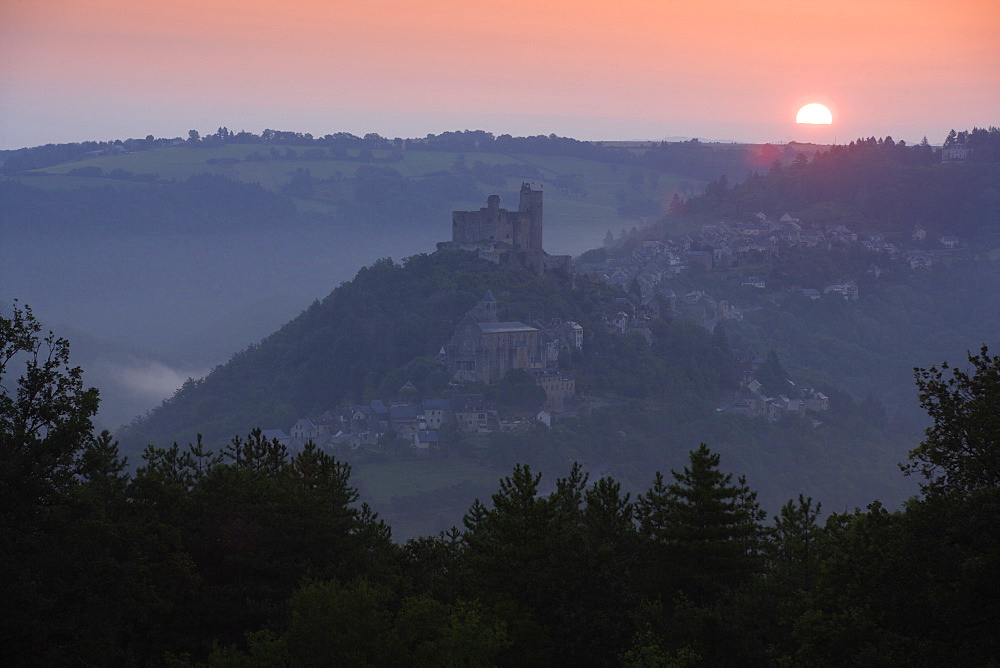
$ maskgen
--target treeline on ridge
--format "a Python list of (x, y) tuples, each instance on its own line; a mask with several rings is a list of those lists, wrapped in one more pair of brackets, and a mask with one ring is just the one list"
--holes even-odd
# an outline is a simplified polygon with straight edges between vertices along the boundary
[[(0, 173), (12, 175), (94, 156), (182, 145), (192, 148), (209, 148), (235, 144), (270, 146), (270, 151), (253, 155), (247, 159), (294, 159), (303, 148), (302, 157), (346, 160), (353, 151), (368, 161), (393, 162), (403, 150), (467, 153), (488, 152), (505, 154), (556, 155), (621, 165), (636, 165), (675, 173), (706, 181), (725, 173), (736, 181), (746, 176), (759, 161), (742, 146), (701, 142), (652, 142), (640, 149), (632, 149), (599, 142), (586, 142), (554, 134), (520, 137), (477, 130), (451, 131), (428, 135), (424, 138), (388, 139), (374, 132), (360, 137), (344, 131), (315, 137), (311, 134), (267, 129), (259, 134), (243, 131), (235, 133), (223, 126), (215, 132), (203, 136), (195, 130), (190, 131), (187, 139), (146, 137), (102, 142), (51, 144), (12, 151), (0, 167)], [(785, 151), (776, 148), (766, 154), (775, 159), (790, 159)], [(375, 159), (374, 151), (388, 152), (388, 158)], [(276, 147), (289, 147), (280, 154)]]
[[(978, 239), (998, 233), (996, 222), (1000, 217), (1000, 127), (961, 133), (980, 138), (967, 159), (942, 163), (940, 154), (927, 143), (909, 146), (890, 137), (861, 139), (816, 153), (811, 160), (801, 153), (790, 165), (772, 164), (767, 172), (755, 172), (738, 184), (723, 176), (712, 181), (701, 195), (673, 205), (672, 217), (714, 223), (719, 217), (745, 220), (761, 212), (776, 215), (792, 212), (808, 225), (843, 225), (859, 233), (881, 232), (894, 237), (908, 238), (917, 224), (939, 234), (955, 234)], [(667, 221), (674, 228), (677, 221)]]

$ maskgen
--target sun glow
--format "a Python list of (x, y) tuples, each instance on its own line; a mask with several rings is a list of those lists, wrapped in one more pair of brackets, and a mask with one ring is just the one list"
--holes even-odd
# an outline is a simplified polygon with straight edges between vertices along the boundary
[(832, 124), (832, 115), (829, 109), (821, 104), (815, 103), (811, 103), (802, 107), (798, 112), (796, 116), (796, 123), (801, 124)]

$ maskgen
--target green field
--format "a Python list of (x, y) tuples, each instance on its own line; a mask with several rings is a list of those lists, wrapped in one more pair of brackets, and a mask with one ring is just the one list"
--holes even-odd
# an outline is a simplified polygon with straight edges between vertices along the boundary
[[(617, 209), (627, 200), (653, 200), (665, 211), (674, 194), (700, 189), (705, 183), (678, 175), (571, 157), (495, 153), (406, 150), (401, 161), (374, 163), (397, 170), (406, 179), (419, 179), (433, 173), (456, 172), (455, 163), (461, 154), (470, 169), (477, 161), (488, 165), (527, 164), (539, 169), (544, 178), (532, 180), (545, 191), (545, 248), (555, 254), (577, 254), (601, 244), (607, 231), (616, 232), (652, 221), (648, 218), (622, 218)], [(106, 174), (118, 168), (136, 174), (156, 174), (161, 181), (183, 180), (194, 174), (213, 173), (279, 191), (297, 169), (307, 169), (315, 181), (322, 184), (311, 199), (296, 199), (296, 206), (304, 213), (336, 216), (339, 203), (352, 196), (352, 180), (363, 161), (335, 160), (314, 155), (326, 149), (263, 145), (232, 145), (206, 148), (181, 145), (117, 155), (100, 156), (58, 165), (17, 177), (23, 183), (49, 189), (98, 186), (135, 187), (138, 183), (104, 178), (68, 176), (70, 171), (85, 167), (98, 167)], [(557, 176), (582, 175), (586, 195), (560, 191), (552, 185)], [(481, 193), (516, 192), (522, 179), (507, 177), (505, 187), (476, 182)], [(479, 209), (486, 202), (457, 199), (450, 204), (453, 210)], [(373, 151), (376, 161), (390, 157), (389, 150)], [(508, 197), (500, 204), (506, 208), (516, 208), (517, 202)], [(255, 151), (267, 159), (245, 160)], [(282, 159), (272, 158), (272, 147)], [(292, 150), (295, 159), (283, 158)]]

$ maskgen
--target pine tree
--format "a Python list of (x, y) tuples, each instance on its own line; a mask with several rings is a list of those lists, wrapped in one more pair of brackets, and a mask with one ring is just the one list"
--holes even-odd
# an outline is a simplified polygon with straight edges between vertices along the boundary
[(654, 568), (667, 570), (673, 576), (665, 580), (695, 600), (704, 603), (733, 588), (752, 574), (756, 564), (755, 549), (747, 549), (759, 532), (759, 508), (745, 484), (732, 485), (732, 474), (723, 474), (718, 469), (720, 457), (702, 443), (697, 450), (690, 453), (690, 465), (680, 472), (672, 471), (675, 483), (663, 485), (662, 476), (658, 474), (652, 490), (641, 497), (637, 503), (641, 529), (659, 556)]
[(771, 571), (788, 590), (802, 589), (806, 590), (810, 589), (818, 560), (818, 549), (817, 544), (822, 534), (822, 529), (817, 523), (821, 505), (800, 494), (796, 503), (790, 499), (781, 509), (775, 520), (771, 550)]

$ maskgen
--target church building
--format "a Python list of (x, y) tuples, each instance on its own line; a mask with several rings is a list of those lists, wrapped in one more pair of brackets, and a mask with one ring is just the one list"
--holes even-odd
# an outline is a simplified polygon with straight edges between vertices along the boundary
[(498, 381), (511, 369), (544, 369), (547, 365), (546, 349), (539, 329), (517, 321), (503, 322), (498, 320), (496, 299), (489, 290), (481, 301), (459, 323), (452, 339), (444, 348), (449, 372), (456, 381), (479, 381), (489, 384)]

